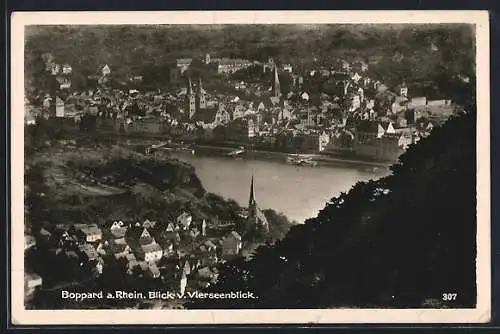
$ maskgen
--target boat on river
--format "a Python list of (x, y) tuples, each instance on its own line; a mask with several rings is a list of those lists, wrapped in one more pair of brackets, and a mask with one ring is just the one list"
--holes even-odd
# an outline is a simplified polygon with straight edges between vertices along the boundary
[(318, 162), (314, 160), (312, 156), (297, 154), (289, 154), (286, 159), (286, 162), (290, 164), (298, 165), (303, 166), (317, 166)]
[(227, 156), (235, 158), (240, 157), (246, 152), (245, 148), (244, 147), (240, 147), (239, 149), (231, 151), (232, 152), (227, 153)]
[(187, 145), (183, 143), (161, 142), (160, 143), (152, 145), (146, 148), (146, 153), (149, 154), (154, 150), (170, 151), (185, 152), (183, 151), (189, 152), (194, 155), (195, 153), (195, 149), (191, 145)]

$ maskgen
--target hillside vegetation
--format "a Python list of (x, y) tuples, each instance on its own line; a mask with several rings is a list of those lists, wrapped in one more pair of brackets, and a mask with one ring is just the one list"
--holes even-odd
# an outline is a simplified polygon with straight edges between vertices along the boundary
[[(297, 64), (294, 71), (310, 68), (316, 58), (314, 65), (331, 63), (336, 58), (351, 61), (358, 57), (370, 62), (371, 75), (392, 85), (399, 84), (402, 78), (417, 80), (430, 80), (444, 73), (449, 76), (460, 74), (470, 76), (474, 73), (475, 45), (473, 27), (466, 25), (420, 25), (250, 25), (202, 26), (181, 25), (105, 26), (45, 26), (28, 27), (27, 33), (25, 58), (27, 83), (39, 79), (36, 74), (41, 69), (40, 54), (52, 53), (58, 63), (70, 63), (74, 69), (74, 87), (84, 86), (87, 75), (95, 74), (99, 67), (108, 64), (114, 76), (126, 79), (131, 75), (146, 74), (153, 72), (157, 76), (168, 76), (167, 65), (182, 57), (203, 57), (208, 52), (217, 57), (229, 57), (265, 61), (271, 56), (281, 62)], [(437, 49), (431, 50), (432, 45)]]

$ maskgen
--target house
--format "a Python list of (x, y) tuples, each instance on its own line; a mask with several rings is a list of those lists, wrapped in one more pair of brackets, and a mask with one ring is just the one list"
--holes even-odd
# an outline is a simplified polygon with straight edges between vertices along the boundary
[(111, 230), (121, 228), (125, 225), (124, 224), (122, 221), (114, 221), (111, 226), (110, 229)]
[(425, 108), (427, 105), (427, 98), (425, 97), (413, 97), (409, 100), (408, 104), (408, 108), (410, 109), (419, 108)]
[(272, 107), (275, 107), (279, 105), (282, 100), (281, 101), (280, 97), (276, 96), (273, 96), (269, 97), (269, 100)]
[(56, 97), (56, 117), (64, 117), (65, 113), (65, 106), (64, 102), (60, 97)]
[(177, 230), (179, 229), (175, 226), (174, 225), (173, 223), (168, 223), (166, 230), (166, 232), (173, 232)]
[(166, 241), (159, 243), (163, 251), (163, 256), (169, 256), (173, 254), (174, 252), (174, 245), (172, 241), (170, 240), (166, 240)]
[(145, 245), (142, 245), (137, 252), (138, 257), (143, 260), (147, 262), (151, 262), (158, 261), (163, 255), (163, 251), (160, 245), (156, 244), (149, 244)]
[(147, 229), (148, 228), (144, 228), (138, 240), (139, 245), (146, 245), (155, 244), (156, 242)]
[(127, 231), (127, 227), (120, 227), (118, 228), (114, 228), (110, 230), (111, 240), (115, 243), (121, 243), (121, 244), (125, 243), (125, 236)]
[(98, 258), (95, 262), (95, 269), (98, 275), (102, 274), (103, 272), (103, 260), (100, 258)]
[(180, 236), (179, 232), (166, 232), (164, 235), (164, 240), (171, 240), (174, 244), (180, 242), (181, 239)]
[(399, 137), (398, 142), (398, 146), (406, 150), (413, 142), (413, 136), (411, 130), (407, 128), (396, 129), (396, 133)]
[(109, 66), (106, 64), (102, 67), (101, 72), (103, 76), (107, 76), (111, 74), (111, 70)]
[(356, 94), (353, 94), (348, 97), (349, 109), (349, 111), (354, 111), (361, 107), (361, 100), (360, 96)]
[(208, 240), (203, 243), (203, 244), (206, 248), (208, 252), (215, 252), (216, 250), (216, 245), (210, 240)]
[(142, 227), (144, 227), (145, 229), (154, 228), (156, 226), (156, 222), (155, 221), (151, 221), (148, 219), (147, 219), (143, 222)]
[(110, 248), (111, 253), (113, 254), (116, 259), (119, 259), (125, 257), (131, 253), (131, 248), (126, 244), (112, 244)]
[(198, 280), (202, 281), (215, 283), (217, 279), (218, 274), (210, 269), (209, 267), (202, 267), (197, 270), (196, 276)]
[(421, 117), (420, 112), (419, 112), (414, 109), (409, 109), (411, 110), (406, 110), (404, 114), (404, 118), (406, 119), (407, 123), (407, 125), (411, 125), (415, 124), (420, 117)]
[(341, 69), (344, 71), (350, 71), (351, 69), (351, 64), (348, 62), (344, 60), (342, 60), (341, 63)]
[(125, 258), (127, 262), (127, 265), (126, 263), (128, 273), (131, 274), (133, 270), (137, 265), (138, 267), (138, 262), (134, 254), (132, 253), (125, 255)]
[(129, 80), (134, 83), (137, 83), (142, 82), (143, 78), (144, 77), (140, 75), (136, 75), (131, 77), (130, 76)]
[(357, 83), (362, 77), (356, 72), (355, 72), (351, 77), (352, 80)]
[(325, 150), (329, 143), (330, 139), (330, 135), (325, 131), (324, 131), (320, 133), (319, 138), (319, 146), (318, 150), (319, 152), (323, 152)]
[(42, 286), (43, 282), (42, 278), (38, 275), (33, 273), (25, 273), (25, 294), (27, 295), (31, 295), (38, 287)]
[(84, 244), (80, 245), (79, 244), (78, 250), (81, 255), (85, 260), (90, 261), (96, 260), (99, 256), (95, 248), (91, 245), (87, 243)]
[(200, 235), (200, 231), (196, 227), (194, 228), (189, 232), (191, 233), (189, 233), (191, 238), (195, 239)]
[(68, 89), (71, 87), (71, 80), (69, 77), (65, 76), (58, 76), (56, 79), (56, 80), (59, 85), (59, 89), (63, 90)]
[(233, 231), (227, 235), (223, 240), (222, 251), (223, 256), (233, 256), (238, 255), (241, 249), (242, 245), (242, 239), (240, 235), (235, 231)]
[(185, 212), (182, 213), (182, 214), (177, 217), (176, 222), (179, 227), (183, 230), (188, 230), (192, 222), (192, 218), (193, 219), (191, 215)]
[(248, 67), (252, 65), (252, 62), (249, 61), (244, 59), (218, 58), (220, 59), (212, 59), (211, 62), (216, 63), (217, 63), (217, 72), (220, 74), (224, 74), (233, 73), (237, 72), (237, 71)]
[(58, 64), (53, 63), (49, 65), (49, 69), (52, 75), (56, 75), (60, 73), (61, 71), (61, 66)]
[(176, 66), (181, 69), (181, 73), (188, 69), (192, 62), (192, 58), (181, 58), (176, 60)]
[(391, 134), (391, 135), (396, 133), (396, 131), (395, 130), (392, 122), (389, 122), (386, 127), (385, 130), (385, 134)]
[(303, 128), (306, 127), (312, 127), (316, 126), (316, 118), (313, 116), (315, 116), (313, 112), (309, 110), (308, 110), (305, 112), (300, 113), (299, 118), (299, 123)]
[(364, 72), (366, 72), (368, 69), (368, 65), (365, 61), (361, 60), (357, 60), (357, 61), (353, 63), (353, 69), (357, 71)]
[(98, 228), (96, 224), (76, 224), (72, 226), (75, 231), (77, 236), (78, 236), (88, 243), (92, 243), (102, 239), (102, 231)]
[(101, 255), (105, 256), (107, 253), (107, 248), (109, 245), (108, 241), (103, 242), (101, 241), (100, 241), (95, 248), (98, 254)]
[(287, 72), (292, 73), (293, 71), (292, 65), (288, 64), (283, 64), (282, 69), (283, 67), (283, 70)]
[(187, 276), (189, 276), (191, 273), (191, 266), (189, 262), (189, 261), (186, 260), (183, 267), (182, 272)]
[(215, 123), (218, 124), (223, 124), (227, 123), (231, 120), (231, 116), (229, 112), (228, 112), (223, 104), (219, 104), (218, 109), (215, 116)]
[(36, 240), (33, 236), (29, 235), (25, 235), (25, 243), (24, 249), (26, 250), (32, 247), (36, 246)]
[(391, 110), (393, 114), (395, 114), (407, 109), (408, 102), (408, 98), (404, 96), (396, 96), (392, 105), (392, 109)]
[(200, 258), (192, 254), (189, 260), (191, 272), (192, 272), (198, 269), (201, 265), (202, 264)]
[(157, 266), (154, 262), (149, 262), (148, 265), (148, 269), (147, 273), (151, 278), (155, 278), (155, 279), (160, 277), (160, 272)]
[(181, 276), (179, 283), (179, 291), (181, 296), (183, 296), (185, 292), (185, 290), (187, 286), (187, 276), (183, 273)]
[(68, 64), (64, 64), (62, 67), (62, 73), (67, 75), (72, 73), (72, 67)]
[(240, 119), (240, 118), (244, 117), (245, 111), (246, 111), (243, 105), (236, 105), (232, 113), (232, 120)]

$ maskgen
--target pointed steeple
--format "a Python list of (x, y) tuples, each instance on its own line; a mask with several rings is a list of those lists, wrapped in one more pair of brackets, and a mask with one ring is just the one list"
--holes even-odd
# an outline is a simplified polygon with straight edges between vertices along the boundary
[(191, 78), (192, 77), (188, 76), (188, 80), (187, 93), (189, 95), (193, 94), (192, 84), (191, 82)]
[(254, 204), (255, 206), (254, 189), (254, 179), (252, 174), (250, 189), (249, 206), (247, 207), (251, 208)]
[(273, 89), (275, 98), (276, 97), (280, 97), (281, 95), (281, 91), (279, 77), (278, 75), (277, 66), (274, 66), (274, 82)]
[(189, 118), (191, 120), (196, 112), (196, 97), (193, 93), (193, 91), (190, 74), (189, 76), (188, 74), (188, 81), (186, 99), (186, 110), (188, 110), (188, 114)]

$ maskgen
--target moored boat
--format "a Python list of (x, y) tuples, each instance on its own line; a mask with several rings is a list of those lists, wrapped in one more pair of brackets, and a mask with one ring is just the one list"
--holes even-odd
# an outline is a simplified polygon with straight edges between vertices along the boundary
[(316, 161), (310, 156), (298, 154), (289, 154), (286, 159), (286, 163), (293, 164), (303, 166), (317, 166), (318, 162)]
[(228, 153), (227, 152), (227, 156), (232, 157), (238, 157), (242, 156), (245, 152), (245, 151), (244, 147), (240, 147), (240, 149), (234, 150)]

